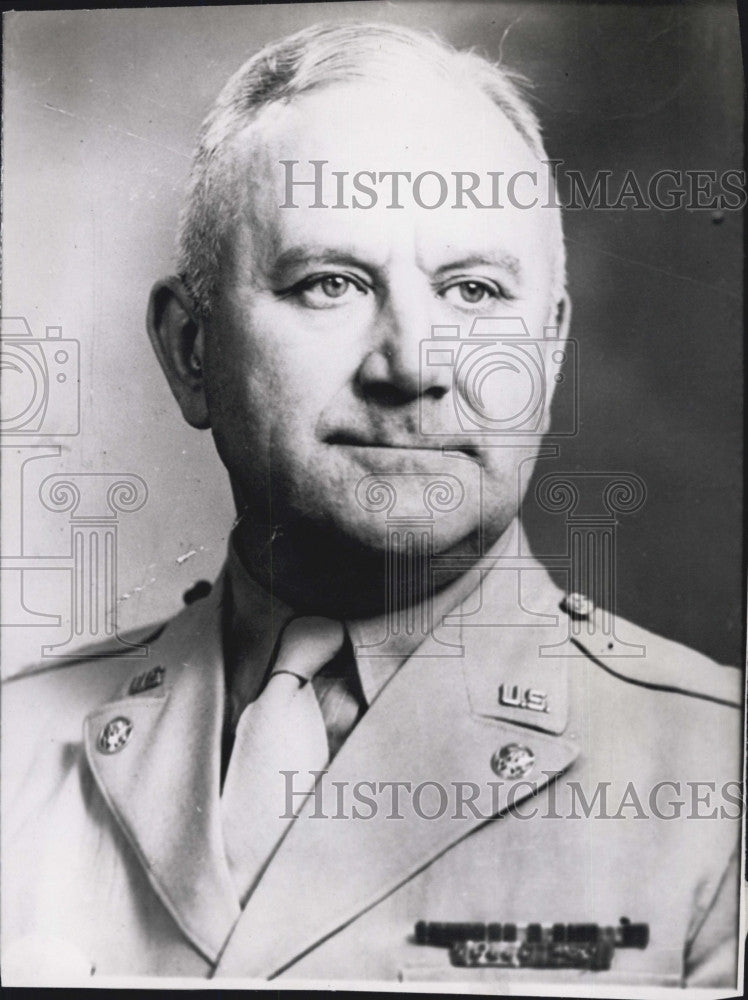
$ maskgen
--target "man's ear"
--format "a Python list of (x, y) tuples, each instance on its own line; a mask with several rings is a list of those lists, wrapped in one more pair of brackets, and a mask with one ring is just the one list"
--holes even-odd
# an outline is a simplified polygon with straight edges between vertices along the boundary
[(548, 327), (555, 327), (558, 331), (558, 336), (545, 341), (546, 350), (544, 374), (545, 380), (545, 396), (546, 400), (540, 432), (544, 434), (548, 431), (550, 424), (550, 412), (551, 402), (559, 379), (563, 378), (561, 372), (565, 357), (563, 346), (568, 336), (571, 316), (571, 304), (568, 294), (565, 292), (551, 307), (548, 323)]
[(549, 399), (553, 394), (558, 375), (562, 367), (565, 357), (563, 346), (568, 337), (571, 315), (571, 303), (568, 295), (565, 291), (562, 296), (552, 304), (549, 313), (547, 329), (556, 329), (558, 334), (545, 340), (546, 355), (545, 360), (545, 374), (547, 381), (546, 389)]
[(555, 315), (552, 320), (552, 325), (558, 327), (559, 334), (558, 339), (562, 341), (566, 340), (570, 328), (571, 312), (571, 302), (568, 293), (564, 292), (563, 296), (556, 302)]
[(174, 276), (157, 282), (151, 290), (147, 314), (147, 327), (150, 339), (164, 373), (186, 421), (195, 428), (204, 429), (210, 426), (204, 383), (204, 324), (196, 317), (190, 297), (181, 281)]

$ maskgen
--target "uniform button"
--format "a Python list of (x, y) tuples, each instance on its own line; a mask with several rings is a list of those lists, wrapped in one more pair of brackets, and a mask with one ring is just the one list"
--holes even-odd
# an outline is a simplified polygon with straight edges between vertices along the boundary
[(581, 619), (588, 619), (593, 613), (595, 609), (595, 605), (590, 598), (583, 594), (574, 592), (566, 595), (563, 602), (564, 610), (573, 617)]
[(133, 727), (131, 720), (121, 716), (111, 720), (102, 728), (97, 741), (97, 749), (104, 754), (113, 754), (119, 752), (129, 741)]
[(513, 779), (524, 777), (532, 768), (535, 761), (535, 756), (532, 750), (526, 746), (512, 742), (502, 747), (493, 754), (491, 760), (491, 766), (493, 770), (499, 777)]

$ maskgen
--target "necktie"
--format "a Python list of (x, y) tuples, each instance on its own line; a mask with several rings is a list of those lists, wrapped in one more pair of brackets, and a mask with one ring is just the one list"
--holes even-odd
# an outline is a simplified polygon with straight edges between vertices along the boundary
[[(328, 744), (325, 724), (310, 680), (339, 650), (345, 638), (342, 623), (324, 618), (306, 617), (291, 620), (282, 633), (275, 663), (266, 687), (257, 699), (246, 707), (240, 718), (221, 798), (221, 811), (226, 857), (242, 906), (247, 899), (306, 798), (299, 793), (312, 791), (316, 779), (310, 772), (323, 770), (328, 761)], [(284, 776), (283, 771), (298, 771), (292, 778)]]

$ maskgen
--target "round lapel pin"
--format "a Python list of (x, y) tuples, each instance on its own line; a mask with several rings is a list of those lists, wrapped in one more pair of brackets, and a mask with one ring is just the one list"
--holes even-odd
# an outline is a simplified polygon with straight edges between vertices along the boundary
[(491, 768), (501, 778), (515, 779), (525, 776), (532, 768), (535, 761), (535, 756), (531, 749), (521, 744), (511, 743), (502, 747), (491, 756)]
[(129, 741), (133, 726), (130, 720), (120, 716), (111, 720), (102, 728), (97, 741), (97, 749), (104, 754), (113, 754), (119, 752)]

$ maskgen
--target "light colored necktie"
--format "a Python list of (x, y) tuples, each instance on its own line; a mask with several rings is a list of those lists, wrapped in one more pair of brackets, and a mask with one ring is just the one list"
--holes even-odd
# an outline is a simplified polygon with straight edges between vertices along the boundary
[[(226, 857), (242, 906), (250, 894), (307, 797), (287, 792), (311, 792), (316, 781), (312, 772), (324, 769), (329, 757), (326, 728), (311, 681), (315, 674), (337, 654), (344, 640), (344, 629), (340, 622), (318, 617), (292, 619), (283, 631), (275, 663), (266, 687), (257, 699), (245, 708), (240, 718), (221, 798), (221, 811)], [(298, 771), (291, 780), (283, 771)]]

